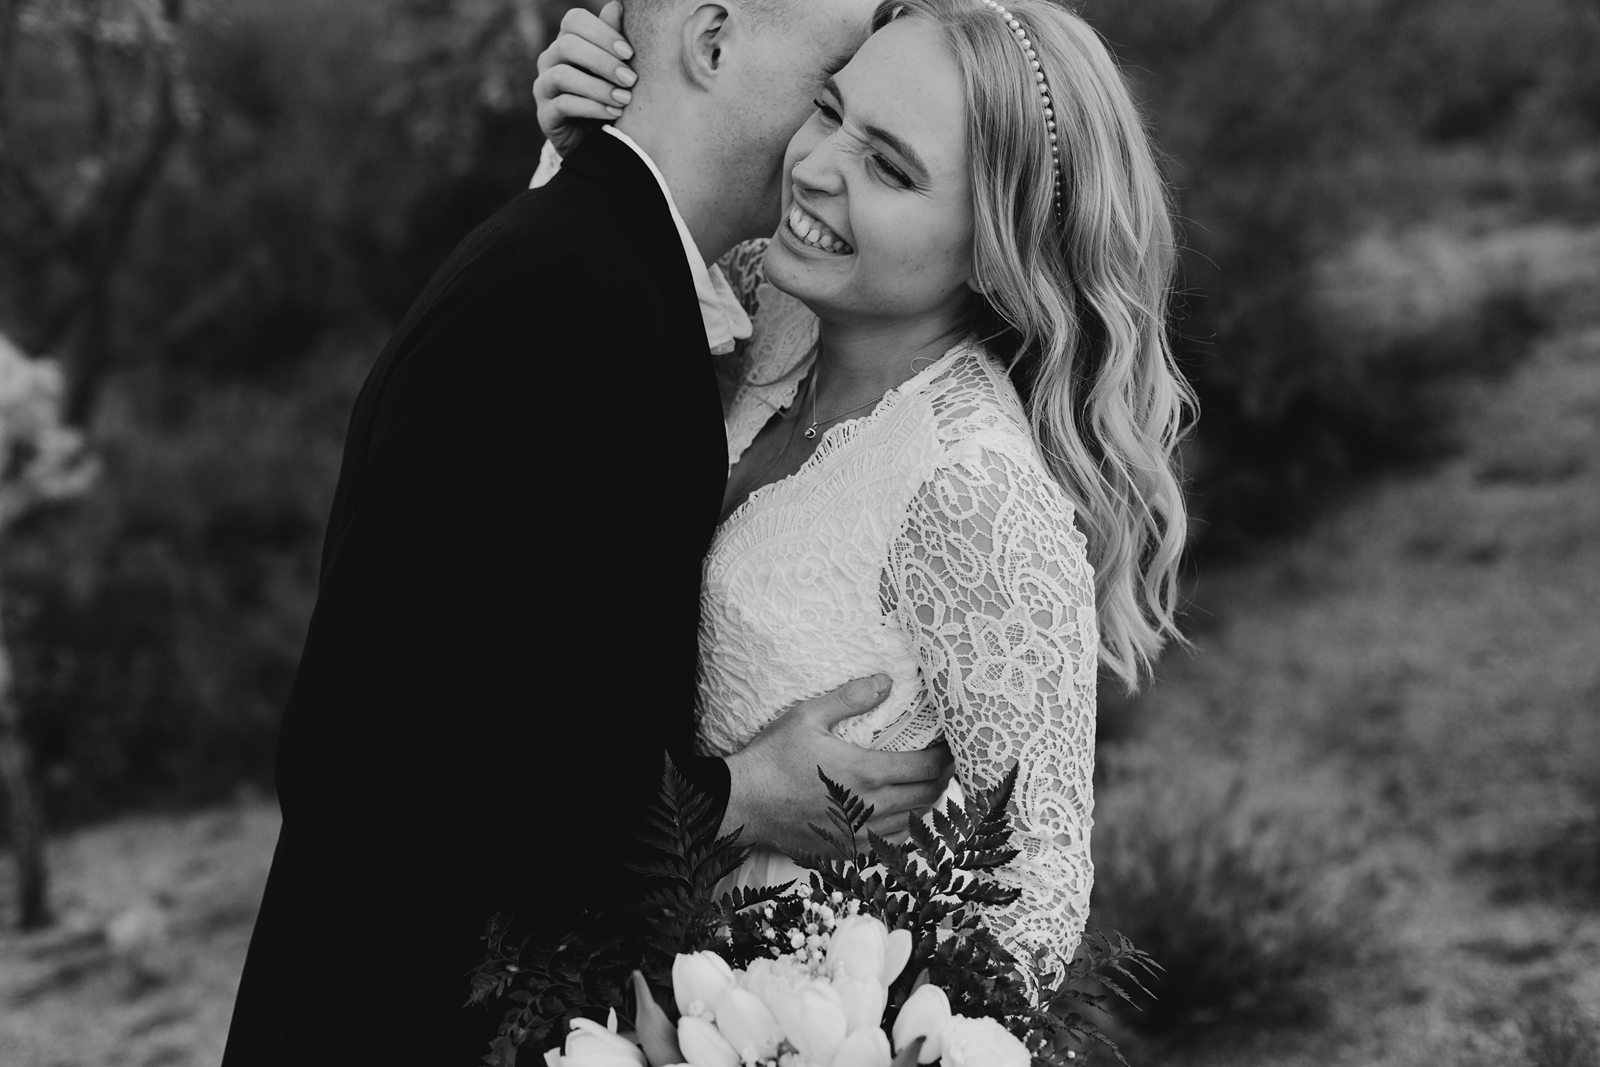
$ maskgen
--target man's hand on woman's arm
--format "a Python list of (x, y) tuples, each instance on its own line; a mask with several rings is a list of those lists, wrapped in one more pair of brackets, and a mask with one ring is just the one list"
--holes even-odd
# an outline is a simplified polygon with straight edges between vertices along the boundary
[(788, 853), (814, 851), (821, 845), (809, 824), (828, 825), (829, 800), (817, 773), (819, 767), (876, 810), (868, 828), (889, 838), (903, 835), (908, 814), (931, 808), (948, 783), (953, 766), (949, 750), (942, 745), (919, 752), (895, 753), (864, 749), (834, 736), (831, 729), (842, 720), (872, 710), (888, 696), (890, 683), (886, 676), (853, 681), (829, 694), (797, 704), (760, 732), (745, 749), (727, 758), (731, 792), (721, 831), (744, 827), (744, 840)]

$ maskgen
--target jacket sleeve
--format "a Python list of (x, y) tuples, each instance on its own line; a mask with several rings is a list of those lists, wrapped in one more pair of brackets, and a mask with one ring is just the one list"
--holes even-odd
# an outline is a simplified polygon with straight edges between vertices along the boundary
[(725, 805), (729, 780), (721, 761), (693, 760), (686, 751), (694, 659), (694, 589), (684, 590), (679, 545), (663, 538), (661, 509), (673, 507), (670, 486), (654, 494), (635, 487), (656, 477), (648, 430), (657, 345), (635, 317), (589, 313), (613, 282), (602, 264), (576, 261), (520, 270), (441, 303), (380, 383), (360, 480), (330, 559), (312, 631), (316, 654), (335, 658), (317, 749), (338, 756), (320, 776), (351, 811), (382, 809), (387, 819), (477, 839), (472, 849), (504, 847), (479, 826), (526, 827), (530, 837), (554, 820), (581, 854), (615, 852), (637, 828), (660, 780), (664, 752), (674, 750), (691, 776)]

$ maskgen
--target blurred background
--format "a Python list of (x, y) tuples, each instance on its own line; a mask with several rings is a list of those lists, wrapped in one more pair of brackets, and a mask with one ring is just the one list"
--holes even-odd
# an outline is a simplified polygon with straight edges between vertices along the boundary
[[(1186, 232), (1178, 349), (1201, 394), (1204, 416), (1188, 454), (1197, 523), (1189, 585), (1194, 651), (1173, 650), (1144, 694), (1102, 693), (1093, 926), (1124, 930), (1167, 967), (1156, 1001), (1109, 1022), (1135, 1064), (1600, 1066), (1600, 0), (1089, 0), (1083, 9), (1128, 65), (1165, 149)], [(345, 422), (366, 369), (430, 270), (466, 231), (527, 183), (541, 144), (529, 98), (535, 56), (567, 4), (528, 0), (0, 0), (0, 842), (0, 1064), (157, 1066), (216, 1063), (277, 825), (270, 783), (276, 727), (308, 619)]]

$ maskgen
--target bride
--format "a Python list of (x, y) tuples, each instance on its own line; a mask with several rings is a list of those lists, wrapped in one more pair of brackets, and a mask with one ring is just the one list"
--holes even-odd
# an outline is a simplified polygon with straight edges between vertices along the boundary
[[(729, 478), (720, 525), (704, 565), (697, 738), (706, 754), (735, 753), (791, 703), (876, 671), (894, 678), (893, 695), (874, 712), (846, 724), (847, 740), (901, 752), (948, 742), (961, 787), (984, 789), (1021, 765), (1011, 809), (1019, 858), (1000, 875), (1022, 895), (984, 919), (1036, 979), (1058, 972), (1077, 947), (1088, 911), (1096, 682), (1102, 668), (1132, 690), (1164, 643), (1175, 638), (1176, 579), (1187, 523), (1174, 454), (1192, 404), (1165, 337), (1174, 259), (1172, 216), (1144, 124), (1114, 60), (1086, 22), (1047, 0), (900, 0), (879, 5), (867, 42), (825, 86), (786, 153), (782, 221), (772, 238), (739, 246), (723, 264), (753, 323), (753, 336), (723, 363)], [(572, 18), (541, 64), (540, 120), (569, 144), (578, 119), (612, 103), (611, 84), (572, 75), (599, 46), (610, 56), (619, 33), (593, 16)], [(784, 855), (759, 851), (737, 877), (744, 883), (776, 884), (799, 871)]]

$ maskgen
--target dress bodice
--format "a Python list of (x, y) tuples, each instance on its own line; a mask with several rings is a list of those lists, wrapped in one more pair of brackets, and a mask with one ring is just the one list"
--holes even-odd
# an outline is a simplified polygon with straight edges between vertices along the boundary
[[(704, 753), (737, 752), (789, 706), (858, 677), (881, 672), (895, 680), (891, 697), (876, 710), (842, 724), (840, 735), (859, 745), (903, 751), (924, 748), (944, 736), (955, 756), (960, 784), (987, 789), (1019, 761), (1022, 767), (1012, 811), (1019, 857), (999, 878), (1024, 890), (1020, 900), (988, 917), (1023, 959), (1040, 952), (1069, 958), (1082, 932), (1092, 874), (1089, 852), (1097, 638), (1091, 571), (1071, 504), (1038, 457), (1022, 403), (998, 359), (968, 340), (919, 370), (863, 416), (831, 427), (796, 473), (757, 489), (721, 522), (706, 560), (703, 583), (697, 739)], [(762, 283), (755, 295), (754, 329), (725, 392), (730, 465), (735, 463), (769, 419), (794, 399), (812, 346), (816, 321), (802, 304)]]

